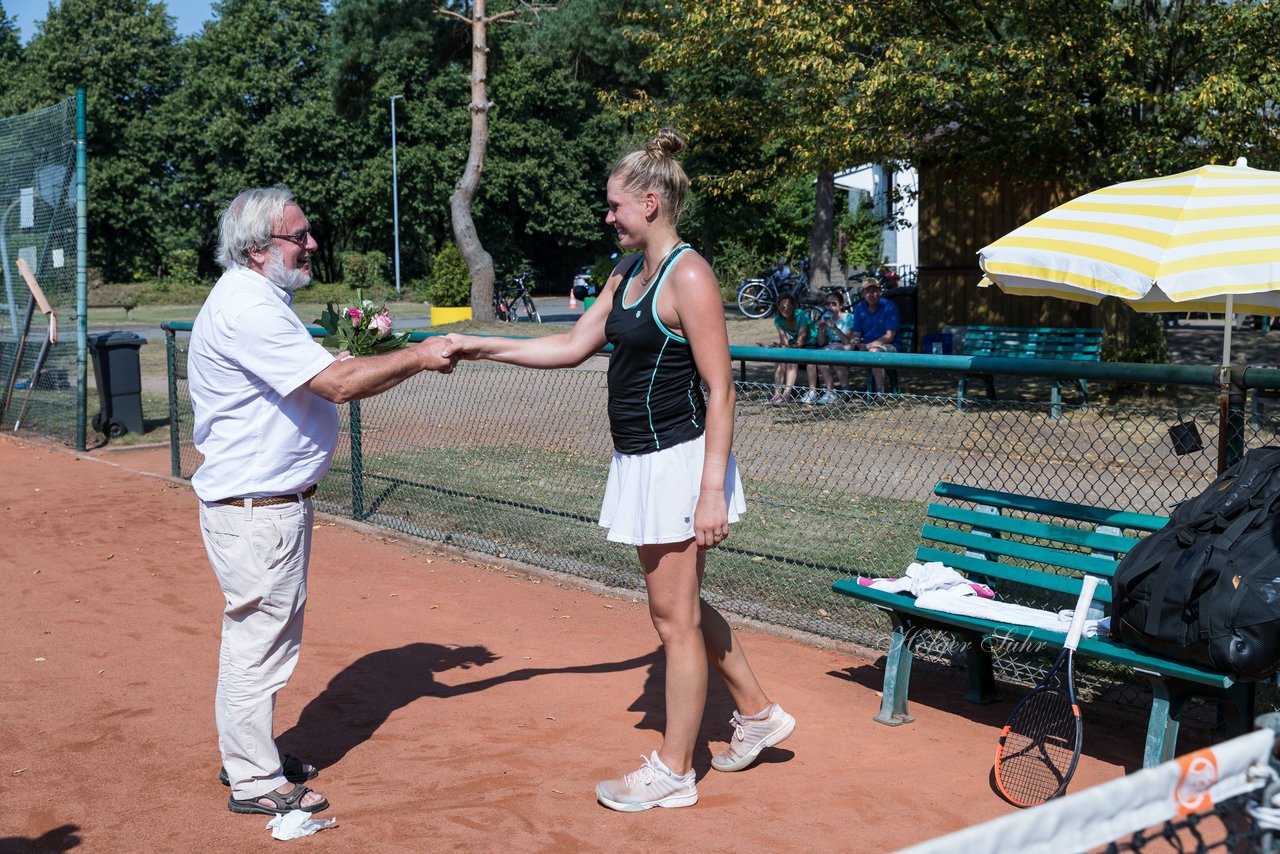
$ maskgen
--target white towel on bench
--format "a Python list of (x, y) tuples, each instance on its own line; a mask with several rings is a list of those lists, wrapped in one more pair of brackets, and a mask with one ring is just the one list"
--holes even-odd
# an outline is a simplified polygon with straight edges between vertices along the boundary
[(936, 560), (922, 564), (917, 562), (911, 563), (906, 571), (906, 576), (901, 578), (882, 578), (865, 581), (859, 578), (859, 583), (863, 583), (871, 588), (893, 593), (906, 592), (918, 597), (925, 592), (933, 590), (951, 590), (960, 595), (985, 595), (988, 599), (994, 596), (989, 587), (972, 582), (955, 570)]
[[(1057, 612), (1037, 609), (1011, 603), (982, 599), (975, 596), (967, 596), (951, 589), (926, 591), (916, 598), (916, 605), (937, 611), (981, 618), (1011, 624), (1028, 626), (1066, 634), (1069, 630), (1072, 617), (1072, 610)], [(1098, 634), (1098, 620), (1085, 620), (1083, 636), (1092, 638)]]

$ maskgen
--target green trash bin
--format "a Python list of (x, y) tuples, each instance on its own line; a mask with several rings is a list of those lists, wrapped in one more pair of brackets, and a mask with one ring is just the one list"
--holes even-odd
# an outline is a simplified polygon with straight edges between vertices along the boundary
[(88, 341), (99, 398), (100, 410), (92, 420), (93, 430), (114, 438), (131, 431), (138, 434), (145, 432), (141, 401), (141, 384), (139, 351), (146, 339), (132, 332), (116, 330), (89, 336)]

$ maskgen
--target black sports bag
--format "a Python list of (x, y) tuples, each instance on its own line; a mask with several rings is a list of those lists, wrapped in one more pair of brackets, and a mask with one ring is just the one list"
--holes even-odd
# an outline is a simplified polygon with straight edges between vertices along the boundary
[(1280, 668), (1280, 446), (1249, 450), (1245, 457), (1216, 478), (1204, 492), (1177, 505), (1167, 527), (1146, 537), (1121, 560), (1114, 573), (1112, 630), (1123, 642), (1173, 658), (1207, 665), (1248, 681), (1268, 678)]

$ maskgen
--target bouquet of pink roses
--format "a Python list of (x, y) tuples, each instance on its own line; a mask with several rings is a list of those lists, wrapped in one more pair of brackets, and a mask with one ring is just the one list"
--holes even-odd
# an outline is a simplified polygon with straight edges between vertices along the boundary
[(324, 346), (347, 352), (354, 356), (364, 356), (387, 352), (404, 347), (409, 343), (409, 332), (393, 332), (391, 316), (384, 306), (361, 298), (357, 305), (340, 308), (329, 302), (317, 323), (325, 329), (328, 334), (323, 340)]

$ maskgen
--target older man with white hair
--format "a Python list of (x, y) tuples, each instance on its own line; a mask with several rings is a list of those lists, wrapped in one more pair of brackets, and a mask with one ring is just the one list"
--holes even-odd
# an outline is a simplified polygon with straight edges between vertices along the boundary
[(309, 283), (316, 243), (305, 215), (286, 186), (243, 191), (222, 212), (217, 260), (225, 270), (202, 307), (193, 326), (188, 359), (189, 386), (194, 412), (194, 442), (205, 459), (191, 480), (200, 502), (200, 522), (207, 555), (225, 598), (215, 709), (223, 766), (222, 781), (232, 788), (228, 806), (231, 812), (274, 815), (298, 809), (313, 813), (327, 808), (328, 800), (302, 784), (318, 775), (315, 768), (276, 748), (273, 725), (274, 696), (288, 682), (298, 659), (303, 623), (313, 515), (311, 496), (332, 462), (338, 438), (337, 404), (378, 394), (427, 369), (449, 373), (457, 361), (441, 355), (443, 337), (381, 355), (360, 358), (336, 357), (314, 340), (292, 308), (293, 293)]

